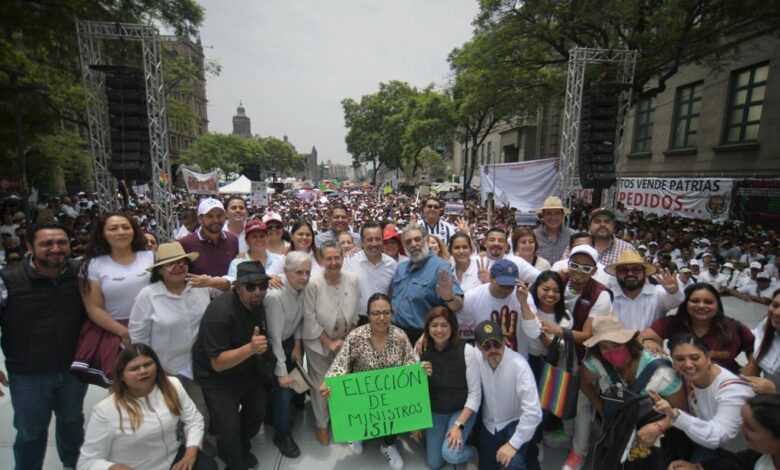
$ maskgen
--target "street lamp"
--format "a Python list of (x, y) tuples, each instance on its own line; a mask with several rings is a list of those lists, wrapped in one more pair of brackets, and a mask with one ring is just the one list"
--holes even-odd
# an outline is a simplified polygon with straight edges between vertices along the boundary
[(24, 147), (24, 142), (22, 120), (22, 106), (20, 98), (20, 94), (24, 92), (34, 92), (44, 94), (48, 94), (50, 90), (46, 85), (38, 84), (18, 85), (18, 78), (27, 75), (24, 70), (6, 66), (0, 64), (0, 70), (9, 76), (9, 90), (13, 97), (13, 107), (15, 118), (18, 157), (20, 166), (20, 182), (22, 197), (22, 205), (25, 216), (25, 224), (29, 228), (32, 221), (31, 220), (29, 209), (27, 178), (27, 152)]

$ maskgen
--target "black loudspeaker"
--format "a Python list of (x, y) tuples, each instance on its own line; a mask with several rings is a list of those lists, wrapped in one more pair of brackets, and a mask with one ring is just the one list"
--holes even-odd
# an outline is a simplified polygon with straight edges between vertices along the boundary
[(119, 179), (130, 181), (149, 181), (152, 176), (152, 168), (150, 152), (149, 126), (144, 75), (142, 70), (125, 66), (105, 66), (98, 69), (106, 73), (105, 85), (107, 98), (111, 137), (111, 158), (109, 168), (112, 174)]
[(622, 88), (618, 85), (601, 82), (587, 87), (583, 90), (581, 109), (578, 164), (580, 181), (583, 188), (606, 189), (615, 183), (615, 140), (617, 136), (619, 96)]

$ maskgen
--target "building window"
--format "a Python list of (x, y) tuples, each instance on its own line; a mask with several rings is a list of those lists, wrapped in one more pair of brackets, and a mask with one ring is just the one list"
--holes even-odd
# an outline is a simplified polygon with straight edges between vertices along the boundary
[(695, 147), (697, 135), (703, 86), (701, 82), (677, 88), (676, 94), (671, 148), (680, 148)]
[(634, 133), (633, 152), (638, 153), (651, 151), (653, 121), (655, 98), (644, 98), (636, 104)]
[(748, 141), (753, 141), (757, 139), (768, 74), (769, 65), (765, 63), (745, 69), (733, 72), (731, 79), (729, 106), (726, 114), (725, 143), (738, 143)]

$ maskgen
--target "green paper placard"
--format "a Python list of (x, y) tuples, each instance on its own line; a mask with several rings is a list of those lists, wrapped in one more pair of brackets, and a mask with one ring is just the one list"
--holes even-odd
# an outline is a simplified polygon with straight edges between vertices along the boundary
[(349, 374), (324, 379), (331, 392), (328, 402), (334, 442), (343, 442), (372, 439), (388, 435), (433, 427), (428, 386), (428, 378), (421, 365), (418, 363), (409, 365)]

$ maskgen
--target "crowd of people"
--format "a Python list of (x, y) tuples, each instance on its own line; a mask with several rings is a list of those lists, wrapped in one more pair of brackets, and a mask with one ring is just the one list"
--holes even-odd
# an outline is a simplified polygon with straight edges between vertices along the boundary
[[(0, 332), (8, 376), (0, 371), (0, 382), (10, 390), (16, 432), (14, 455), (16, 469), (41, 469), (52, 412), (56, 416), (57, 451), (65, 469), (215, 469), (219, 458), (230, 469), (256, 469), (265, 456), (252, 454), (251, 440), (264, 424), (282, 456), (296, 460), (302, 453), (293, 436), (296, 414), (310, 405), (314, 415), (313, 435), (322, 446), (333, 446), (327, 377), (419, 363), (428, 375), (433, 427), (412, 432), (410, 437), (424, 444), (427, 467), (435, 470), (447, 464), (478, 465), (480, 469), (531, 469), (544, 467), (544, 448), (557, 447), (569, 450), (562, 470), (580, 470), (590, 458), (597, 468), (780, 468), (780, 246), (775, 231), (734, 221), (720, 225), (672, 216), (660, 217), (576, 202), (569, 209), (556, 196), (545, 199), (534, 227), (518, 225), (515, 210), (504, 207), (489, 213), (474, 200), (452, 206), (435, 198), (366, 193), (337, 193), (306, 200), (282, 192), (258, 208), (241, 196), (195, 198), (177, 193), (179, 228), (170, 240), (157, 234), (152, 205), (139, 195), (122, 211), (99, 213), (94, 197), (80, 192), (72, 198), (45, 198), (33, 209), (34, 224), (27, 225), (15, 199), (3, 202)], [(551, 368), (568, 369), (578, 384), (565, 417), (539, 398), (540, 380)], [(766, 306), (766, 317), (753, 330), (724, 310), (724, 295)], [(380, 452), (394, 470), (405, 466), (398, 434), (380, 437)], [(83, 405), (88, 383), (110, 389), (110, 394), (90, 411)], [(346, 443), (355, 455), (363, 452), (363, 442)], [(310, 383), (299, 392), (301, 371)]]

